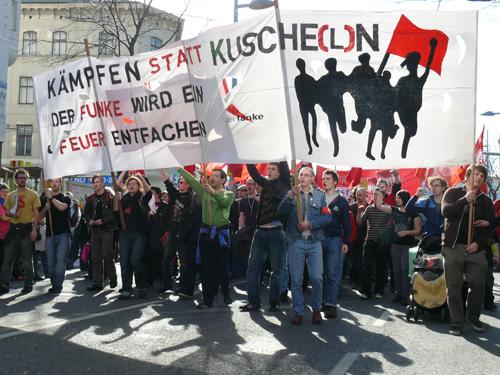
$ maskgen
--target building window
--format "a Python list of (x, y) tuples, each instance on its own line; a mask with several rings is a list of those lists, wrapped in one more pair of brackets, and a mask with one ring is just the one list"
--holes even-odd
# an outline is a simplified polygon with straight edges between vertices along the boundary
[(151, 37), (150, 50), (152, 51), (160, 49), (162, 45), (162, 40), (156, 37)]
[(32, 150), (32, 125), (17, 125), (16, 151), (16, 156), (31, 156)]
[(37, 33), (33, 31), (27, 31), (23, 33), (23, 55), (32, 55), (36, 54), (37, 42)]
[(33, 104), (34, 95), (34, 91), (33, 78), (31, 77), (20, 77), (19, 96), (19, 104)]
[(53, 33), (52, 48), (52, 54), (55, 55), (65, 55), (66, 53), (67, 39), (67, 33), (62, 31), (58, 31)]
[(114, 55), (114, 51), (115, 47), (114, 42), (114, 37), (108, 33), (103, 31), (99, 33), (99, 49), (98, 54), (101, 55)]

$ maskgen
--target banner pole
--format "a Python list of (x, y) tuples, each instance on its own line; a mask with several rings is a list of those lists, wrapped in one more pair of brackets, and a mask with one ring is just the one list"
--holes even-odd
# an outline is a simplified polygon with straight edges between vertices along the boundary
[[(286, 67), (284, 50), (279, 46), (281, 69), (282, 67), (282, 77), (285, 95), (285, 99), (287, 119), (288, 124), (291, 148), (292, 164), (293, 173), (294, 177), (294, 185), (298, 185), (298, 173), (296, 160), (296, 156), (294, 135), (292, 119), (291, 112), (290, 97), (288, 85), (288, 76)], [(299, 190), (299, 194), (295, 196), (297, 211), (298, 221), (300, 224), (303, 220), (302, 211), (302, 201), (301, 196)], [(282, 23), (279, 5), (279, 0), (274, 0), (274, 4), (277, 28), (279, 31), (279, 24)]]
[[(475, 164), (476, 163), (475, 150), (477, 117), (477, 73), (478, 51), (478, 11), (476, 11), (476, 37), (475, 60), (475, 83), (474, 100), (474, 119), (473, 138), (472, 165), (471, 173), (467, 182), (471, 190), (475, 188), (474, 184)], [(473, 236), (473, 220), (474, 200), (469, 203), (468, 231), (467, 236), (467, 243), (469, 246), (472, 242)]]
[[(113, 170), (111, 157), (108, 146), (109, 144), (107, 134), (104, 128), (104, 125), (101, 117), (99, 115), (99, 121), (102, 132), (105, 138), (106, 144), (105, 150), (108, 160), (111, 172), (110, 170), (113, 187), (115, 194), (119, 194), (119, 187), (117, 186), (115, 174)], [(123, 230), (126, 230), (126, 227), (124, 215), (121, 204), (120, 200), (118, 204), (120, 221)], [(89, 66), (92, 67), (91, 57), (90, 50), (87, 37), (84, 40), (85, 50), (88, 61)], [(92, 87), (94, 91), (96, 99), (99, 101), (97, 90), (94, 80), (92, 80)]]

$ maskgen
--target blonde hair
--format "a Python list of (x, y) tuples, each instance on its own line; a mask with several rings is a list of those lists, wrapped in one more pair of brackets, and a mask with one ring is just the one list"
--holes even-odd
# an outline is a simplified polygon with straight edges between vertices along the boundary
[(137, 182), (139, 187), (139, 191), (143, 192), (144, 188), (142, 182), (138, 177), (134, 176), (131, 176), (127, 178), (125, 185), (127, 188), (128, 190), (128, 186), (129, 182), (133, 180)]

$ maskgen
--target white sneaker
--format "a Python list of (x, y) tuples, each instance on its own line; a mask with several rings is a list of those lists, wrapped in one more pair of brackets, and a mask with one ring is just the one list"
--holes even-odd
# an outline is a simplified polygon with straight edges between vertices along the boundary
[(378, 293), (375, 294), (375, 299), (383, 299), (384, 297), (382, 294)]

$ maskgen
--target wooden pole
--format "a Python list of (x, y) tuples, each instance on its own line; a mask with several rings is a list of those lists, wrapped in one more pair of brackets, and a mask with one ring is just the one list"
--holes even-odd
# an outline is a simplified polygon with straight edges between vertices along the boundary
[[(473, 218), (474, 204), (474, 200), (472, 200), (469, 204), (468, 226), (467, 243), (468, 246), (472, 243), (473, 235)], [(471, 174), (470, 175), (467, 182), (468, 188), (467, 190), (470, 191), (475, 190), (474, 179), (475, 166), (472, 164)]]
[[(126, 230), (126, 225), (122, 208), (120, 200), (118, 204), (119, 208), (119, 212), (120, 222), (123, 230)], [(115, 173), (112, 169), (111, 172), (110, 171), (114, 192), (115, 190), (115, 194), (119, 194), (119, 187), (117, 186)], [(86, 55), (88, 59), (89, 66), (91, 66), (91, 58), (90, 49), (87, 38), (85, 38), (84, 41)], [(108, 157), (109, 164), (111, 170), (112, 168), (111, 158), (107, 144), (109, 144), (106, 139), (106, 145), (105, 150)], [(101, 117), (99, 117), (100, 127), (101, 125), (101, 130), (106, 138), (106, 134), (103, 123)], [(94, 82), (92, 79), (92, 83), (96, 98), (98, 101), (97, 94), (97, 90)]]
[[(297, 210), (298, 222), (301, 223), (303, 222), (302, 213), (302, 201), (300, 191), (299, 189), (299, 193), (295, 196)], [(298, 172), (297, 164), (295, 159), (293, 159), (292, 162), (292, 168), (294, 172), (294, 184), (296, 187), (299, 183), (298, 179), (298, 175), (299, 171)]]
[[(287, 120), (289, 128), (290, 142), (291, 146), (292, 166), (294, 173), (294, 182), (295, 186), (298, 185), (298, 172), (296, 162), (296, 158), (294, 134), (293, 123), (291, 112), (290, 96), (288, 84), (288, 80), (285, 55), (283, 49), (279, 48), (281, 68), (282, 68), (282, 77), (285, 95), (285, 102), (286, 106)], [(300, 192), (296, 197), (297, 214), (298, 218), (298, 223), (302, 223), (302, 202)], [(274, 0), (274, 4), (277, 28), (281, 22), (281, 17), (279, 4), (279, 0)]]
[[(476, 149), (475, 145), (476, 141), (476, 130), (477, 120), (475, 115), (474, 117), (473, 140), (472, 165), (471, 173), (467, 183), (470, 183), (470, 190), (475, 189), (474, 183), (474, 179), (476, 158)], [(467, 242), (468, 246), (472, 243), (473, 235), (473, 218), (474, 204), (474, 200), (469, 203), (468, 233)], [(478, 52), (476, 47), (475, 64), (475, 87), (477, 87), (477, 72)], [(478, 24), (478, 12), (476, 12), (476, 45), (477, 47)], [(477, 113), (477, 89), (475, 91), (474, 113)]]

